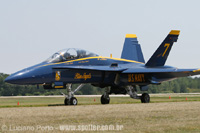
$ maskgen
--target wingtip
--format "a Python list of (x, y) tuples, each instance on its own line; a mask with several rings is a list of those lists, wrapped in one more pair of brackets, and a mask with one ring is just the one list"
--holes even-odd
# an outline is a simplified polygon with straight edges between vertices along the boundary
[(180, 34), (180, 30), (171, 30), (169, 34), (172, 35), (179, 35)]

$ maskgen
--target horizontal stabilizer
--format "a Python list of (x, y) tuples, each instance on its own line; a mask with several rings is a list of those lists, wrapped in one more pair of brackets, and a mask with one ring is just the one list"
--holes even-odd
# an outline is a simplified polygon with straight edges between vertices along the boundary
[(147, 67), (151, 67), (164, 66), (169, 54), (174, 42), (178, 42), (177, 41), (180, 31), (178, 30), (172, 30), (161, 44), (149, 60), (146, 64)]

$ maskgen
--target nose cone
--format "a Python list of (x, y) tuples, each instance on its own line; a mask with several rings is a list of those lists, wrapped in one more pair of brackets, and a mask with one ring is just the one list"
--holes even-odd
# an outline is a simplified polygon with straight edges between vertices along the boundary
[(12, 74), (5, 79), (5, 82), (13, 84), (24, 84), (28, 77), (31, 77), (28, 75), (28, 71), (26, 70), (22, 70), (24, 71), (17, 72), (13, 74)]
[(13, 83), (11, 82), (16, 79), (13, 79), (13, 76), (12, 76), (8, 76), (4, 81), (8, 83)]
[(5, 79), (5, 82), (13, 84), (25, 85), (32, 84), (37, 84), (41, 82), (38, 82), (42, 79), (38, 78), (38, 75), (40, 75), (42, 71), (39, 69), (38, 68), (38, 67), (43, 65), (47, 63), (44, 62), (39, 64), (38, 64), (22, 70), (17, 72), (13, 74), (12, 74)]

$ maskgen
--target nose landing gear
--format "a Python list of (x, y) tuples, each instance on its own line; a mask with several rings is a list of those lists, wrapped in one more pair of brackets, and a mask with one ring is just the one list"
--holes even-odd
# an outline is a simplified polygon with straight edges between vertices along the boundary
[(67, 105), (77, 105), (78, 103), (78, 99), (77, 101), (76, 97), (74, 97), (74, 93), (81, 89), (84, 85), (84, 84), (79, 85), (73, 92), (71, 89), (72, 84), (68, 84), (66, 85), (67, 91), (67, 95), (65, 95), (65, 97), (64, 104)]
[(73, 97), (69, 99), (67, 98), (65, 98), (64, 103), (66, 105), (77, 105), (78, 103), (77, 99), (74, 97)]

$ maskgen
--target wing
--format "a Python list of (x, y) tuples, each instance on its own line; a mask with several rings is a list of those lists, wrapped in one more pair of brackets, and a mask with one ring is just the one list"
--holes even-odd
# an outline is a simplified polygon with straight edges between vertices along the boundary
[(125, 70), (121, 73), (147, 73), (156, 75), (158, 74), (163, 76), (164, 78), (164, 75), (168, 75), (169, 76), (170, 74), (170, 78), (174, 77), (172, 78), (180, 77), (191, 76), (200, 74), (200, 69), (184, 69), (168, 68), (132, 68)]
[(126, 73), (142, 73), (157, 74), (161, 74), (165, 75), (165, 74), (169, 75), (169, 74), (174, 77), (180, 77), (191, 76), (200, 74), (200, 69), (184, 69), (168, 68), (147, 68), (143, 67), (137, 68), (124, 68), (118, 67), (102, 66), (56, 66), (52, 68), (55, 69), (66, 69), (71, 70), (69, 69), (80, 70), (86, 70), (103, 71), (107, 71), (120, 72), (125, 74)]

